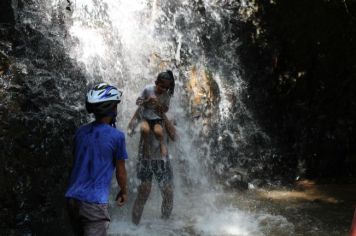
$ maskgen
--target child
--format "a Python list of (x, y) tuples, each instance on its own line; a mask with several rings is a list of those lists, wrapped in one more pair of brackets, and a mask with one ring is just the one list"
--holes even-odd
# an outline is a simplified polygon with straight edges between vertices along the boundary
[(95, 117), (95, 121), (80, 127), (75, 133), (73, 152), (75, 158), (68, 187), (65, 196), (67, 199), (69, 218), (76, 235), (105, 235), (110, 221), (109, 211), (108, 213), (109, 193), (113, 173), (115, 170), (117, 180), (120, 190), (116, 198), (116, 202), (119, 207), (123, 206), (127, 200), (127, 178), (125, 164), (127, 156), (124, 133), (114, 128), (115, 119), (117, 114), (117, 105), (120, 104), (122, 92), (115, 87), (102, 82), (88, 92), (86, 100), (86, 108), (89, 113), (94, 113)]
[[(143, 120), (141, 124), (141, 129), (142, 135), (144, 142), (144, 152), (147, 157), (148, 153), (148, 145), (147, 145), (150, 132), (152, 131), (158, 140), (160, 144), (160, 153), (163, 159), (167, 158), (168, 153), (167, 148), (164, 143), (164, 133), (163, 126), (165, 126), (170, 137), (174, 140), (175, 138), (175, 131), (174, 127), (167, 118), (165, 114), (168, 110), (171, 96), (173, 96), (174, 92), (174, 88), (175, 84), (173, 74), (169, 69), (165, 72), (161, 72), (158, 76), (154, 84), (146, 86), (140, 96), (135, 103), (141, 108), (141, 115)], [(134, 128), (134, 120), (137, 119), (138, 111), (136, 111), (134, 117), (131, 121), (129, 125), (129, 133), (131, 133)]]

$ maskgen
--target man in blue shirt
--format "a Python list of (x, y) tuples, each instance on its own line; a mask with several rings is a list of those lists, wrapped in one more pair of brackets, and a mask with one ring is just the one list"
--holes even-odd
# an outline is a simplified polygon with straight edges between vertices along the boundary
[(112, 175), (116, 168), (116, 177), (120, 190), (116, 198), (117, 202), (117, 206), (122, 207), (127, 201), (127, 177), (125, 165), (125, 161), (128, 157), (126, 152), (125, 137), (124, 133), (115, 128), (115, 120), (117, 113), (117, 105), (121, 100), (121, 94), (123, 93), (116, 88), (105, 83), (101, 83), (88, 92), (86, 99), (86, 108), (89, 113), (94, 113), (96, 119), (94, 122), (81, 126), (75, 133), (73, 153), (75, 158), (66, 194), (69, 217), (74, 231), (76, 235), (95, 236), (105, 235), (110, 222), (110, 217), (108, 211), (108, 200)]

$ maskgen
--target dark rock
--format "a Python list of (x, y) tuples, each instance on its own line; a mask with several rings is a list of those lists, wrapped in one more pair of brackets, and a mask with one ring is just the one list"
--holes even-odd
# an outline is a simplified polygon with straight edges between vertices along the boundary
[[(5, 26), (0, 23), (0, 50), (1, 68), (4, 68), (4, 61), (10, 61), (6, 68), (7, 78), (0, 74), (0, 97), (1, 101), (0, 112), (1, 125), (0, 132), (0, 145), (2, 149), (0, 153), (0, 160), (4, 169), (0, 174), (0, 186), (3, 193), (0, 199), (0, 208), (5, 210), (0, 213), (1, 219), (0, 223), (1, 233), (5, 232), (5, 235), (48, 235), (56, 231), (61, 235), (68, 235), (64, 225), (58, 227), (58, 222), (64, 221), (64, 209), (63, 194), (71, 160), (70, 144), (75, 128), (86, 120), (85, 110), (75, 111), (71, 108), (72, 104), (76, 104), (83, 99), (86, 87), (86, 81), (80, 70), (76, 68), (76, 64), (65, 54), (64, 45), (58, 42), (54, 36), (47, 35), (28, 25), (17, 25), (16, 29), (9, 24)], [(0, 20), (4, 17), (3, 11), (10, 8), (11, 1), (1, 1), (0, 13)], [(19, 0), (18, 10), (25, 7), (24, 2)], [(9, 10), (6, 14), (13, 13)]]
[(225, 183), (228, 187), (233, 188), (240, 190), (247, 190), (248, 188), (248, 183), (245, 179), (244, 175), (240, 173), (237, 173), (234, 175), (225, 182)]

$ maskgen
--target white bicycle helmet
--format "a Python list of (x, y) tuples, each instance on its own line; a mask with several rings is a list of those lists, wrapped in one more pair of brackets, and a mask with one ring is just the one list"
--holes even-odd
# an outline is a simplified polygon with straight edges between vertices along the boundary
[(86, 100), (86, 108), (89, 113), (99, 114), (103, 114), (104, 115), (112, 111), (113, 107), (117, 105), (121, 100), (122, 92), (115, 87), (110, 85), (106, 83), (101, 83), (97, 85), (87, 93)]

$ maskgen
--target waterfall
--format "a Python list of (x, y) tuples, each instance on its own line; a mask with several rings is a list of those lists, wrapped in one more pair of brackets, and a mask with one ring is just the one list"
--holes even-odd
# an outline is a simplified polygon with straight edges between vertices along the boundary
[[(119, 87), (123, 92), (123, 99), (119, 106), (119, 114), (117, 126), (124, 131), (136, 108), (135, 100), (145, 85), (154, 82), (158, 73), (171, 68), (176, 79), (176, 90), (167, 116), (176, 120), (179, 141), (169, 144), (170, 157), (174, 170), (174, 207), (172, 217), (167, 221), (160, 220), (160, 208), (161, 196), (155, 183), (145, 208), (140, 226), (134, 226), (130, 219), (133, 199), (136, 197), (138, 182), (136, 178), (135, 167), (139, 137), (127, 138), (129, 159), (127, 165), (129, 180), (129, 202), (125, 207), (117, 209), (111, 201), (112, 220), (109, 232), (114, 235), (263, 235), (265, 230), (260, 224), (267, 218), (283, 223), (285, 219), (275, 219), (272, 215), (250, 213), (239, 209), (235, 204), (224, 204), (225, 195), (221, 181), (216, 176), (226, 178), (247, 166), (246, 162), (251, 162), (252, 149), (249, 140), (257, 135), (265, 140), (269, 139), (258, 127), (240, 98), (246, 86), (241, 79), (238, 57), (233, 49), (239, 45), (237, 38), (232, 34), (230, 21), (237, 3), (230, 1), (198, 0), (194, 1), (181, 0), (175, 1), (149, 0), (75, 0), (64, 2), (57, 0), (46, 1), (37, 0), (34, 5), (28, 5), (18, 13), (25, 24), (31, 24), (46, 36), (63, 42), (66, 52), (85, 75), (88, 86), (99, 81), (104, 81)], [(116, 193), (117, 185), (113, 183), (111, 200)], [(63, 38), (61, 27), (65, 27), (67, 34)]]
[[(115, 209), (110, 233), (115, 234), (156, 234), (154, 230), (169, 233), (189, 232), (204, 233), (250, 234), (258, 232), (258, 226), (252, 223), (252, 216), (229, 209), (220, 209), (215, 205), (216, 198), (221, 189), (207, 168), (214, 163), (211, 156), (215, 137), (221, 136), (233, 112), (233, 97), (238, 97), (242, 82), (233, 67), (237, 65), (233, 54), (223, 52), (213, 58), (204, 45), (202, 37), (207, 26), (204, 18), (208, 15), (218, 25), (223, 25), (221, 15), (230, 13), (221, 9), (221, 3), (210, 1), (192, 3), (188, 1), (140, 1), (120, 0), (90, 1), (78, 0), (73, 2), (73, 23), (69, 31), (71, 36), (78, 39), (78, 43), (71, 50), (71, 56), (82, 63), (88, 76), (88, 83), (103, 80), (120, 87), (124, 92), (123, 100), (119, 107), (120, 113), (118, 125), (124, 131), (136, 108), (135, 99), (146, 84), (153, 83), (158, 73), (170, 68), (175, 75), (177, 85), (168, 116), (176, 119), (179, 138), (178, 142), (169, 144), (171, 160), (174, 168), (175, 200), (172, 220), (163, 223), (159, 218), (161, 198), (158, 189), (153, 189), (146, 205), (141, 224), (151, 227), (143, 231), (130, 226), (131, 204), (124, 209)], [(129, 156), (128, 166), (131, 198), (135, 197), (138, 183), (135, 177), (135, 167), (138, 143), (138, 136), (127, 140)], [(206, 33), (206, 37), (225, 37), (216, 33)], [(234, 131), (225, 130), (235, 143)], [(203, 15), (196, 14), (203, 10)], [(243, 222), (231, 222), (243, 220)], [(223, 219), (218, 219), (223, 215)]]

